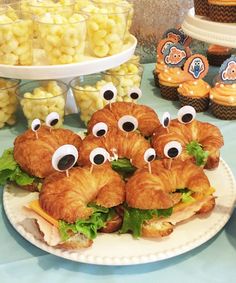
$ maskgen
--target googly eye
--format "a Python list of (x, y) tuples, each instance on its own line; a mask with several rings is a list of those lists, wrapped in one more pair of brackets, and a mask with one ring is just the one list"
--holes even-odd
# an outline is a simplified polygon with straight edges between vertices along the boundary
[(187, 124), (192, 122), (195, 118), (196, 117), (196, 113), (195, 109), (191, 106), (185, 106), (181, 108), (178, 112), (178, 118), (179, 122), (184, 123), (182, 124)]
[(137, 100), (142, 96), (142, 92), (140, 88), (131, 88), (128, 93), (128, 96), (133, 100)]
[(169, 112), (165, 112), (162, 117), (161, 123), (164, 128), (168, 128), (170, 124), (171, 119), (170, 114)]
[(31, 127), (32, 131), (36, 132), (37, 131), (40, 129), (41, 125), (41, 121), (38, 119), (34, 119), (31, 124)]
[(95, 124), (92, 129), (92, 132), (94, 136), (99, 137), (105, 136), (108, 130), (108, 128), (107, 124), (103, 123), (104, 122), (100, 122), (96, 124)]
[(155, 160), (156, 156), (156, 153), (154, 149), (152, 148), (150, 148), (146, 150), (144, 154), (144, 158), (145, 162), (150, 163), (148, 162), (153, 162), (151, 161)]
[(74, 166), (78, 158), (78, 152), (75, 146), (68, 144), (67, 144), (58, 148), (54, 153), (52, 157), (52, 165), (54, 169), (61, 172), (64, 171), (68, 170)]
[(182, 147), (180, 143), (176, 141), (172, 141), (168, 143), (167, 143), (164, 148), (164, 155), (168, 158), (174, 158), (178, 157), (181, 153), (182, 151)]
[(46, 117), (46, 121), (45, 121), (47, 126), (52, 127), (56, 125), (59, 121), (60, 117), (58, 113), (56, 112), (52, 112)]
[(110, 157), (109, 153), (103, 148), (99, 147), (91, 151), (89, 158), (91, 163), (95, 165), (101, 165), (105, 163)]
[(121, 117), (118, 121), (118, 126), (122, 131), (126, 132), (130, 132), (135, 131), (138, 127), (138, 120), (134, 117), (130, 115), (125, 115)]
[(117, 95), (117, 90), (115, 86), (113, 84), (109, 83), (110, 84), (107, 84), (101, 88), (100, 92), (100, 96), (105, 100), (109, 102), (110, 102), (114, 101)]

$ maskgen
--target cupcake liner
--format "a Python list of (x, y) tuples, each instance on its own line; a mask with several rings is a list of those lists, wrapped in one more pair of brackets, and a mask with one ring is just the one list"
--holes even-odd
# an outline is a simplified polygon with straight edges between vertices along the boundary
[(156, 71), (154, 70), (153, 69), (153, 73), (155, 85), (156, 87), (160, 87), (158, 75)]
[(179, 100), (178, 95), (178, 90), (177, 92), (178, 87), (173, 87), (167, 86), (160, 84), (160, 92), (162, 97), (168, 100), (176, 101)]
[(195, 12), (196, 15), (204, 16), (208, 16), (209, 14), (209, 7), (208, 0), (194, 0), (194, 4)]
[(210, 105), (210, 109), (213, 115), (218, 118), (224, 120), (235, 120), (236, 118), (236, 106), (227, 106), (218, 104), (213, 101), (211, 101)]
[(207, 52), (207, 57), (208, 61), (211, 66), (221, 66), (226, 59), (230, 58), (231, 54), (213, 54), (209, 52)]
[(212, 21), (229, 23), (233, 23), (236, 22), (236, 6), (225, 6), (209, 4), (209, 16)]
[(188, 105), (193, 107), (196, 111), (197, 112), (201, 112), (206, 111), (209, 107), (209, 99), (208, 97), (198, 98), (187, 97), (180, 94), (178, 94), (180, 102), (181, 107)]

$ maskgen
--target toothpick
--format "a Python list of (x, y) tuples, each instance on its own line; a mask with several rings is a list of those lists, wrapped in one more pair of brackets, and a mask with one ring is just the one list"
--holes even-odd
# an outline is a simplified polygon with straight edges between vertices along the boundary
[(69, 177), (69, 170), (66, 170), (66, 176)]
[(148, 169), (150, 174), (152, 174), (151, 165), (150, 161), (149, 163), (148, 161)]
[(168, 170), (171, 170), (172, 160), (173, 159), (169, 159), (168, 166)]
[(39, 139), (38, 134), (38, 132), (36, 130), (35, 133), (36, 139)]
[(49, 131), (50, 129), (50, 134), (52, 132), (52, 128), (50, 126)]
[(109, 105), (109, 107), (112, 112), (112, 104), (110, 100)]
[(92, 164), (90, 168), (90, 173), (92, 173), (94, 165)]

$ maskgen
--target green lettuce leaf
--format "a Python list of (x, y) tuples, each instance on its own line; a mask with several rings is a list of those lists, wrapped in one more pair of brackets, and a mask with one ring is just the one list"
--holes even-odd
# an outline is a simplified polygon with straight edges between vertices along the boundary
[(137, 168), (133, 166), (129, 160), (130, 159), (124, 158), (120, 158), (111, 162), (112, 168), (115, 171), (125, 180), (131, 176), (136, 170)]
[(0, 158), (0, 185), (5, 185), (8, 181), (17, 182), (15, 183), (21, 186), (33, 184), (35, 178), (22, 171), (17, 163), (14, 159), (13, 152), (13, 148), (8, 148), (10, 149), (5, 150)]
[(142, 210), (140, 209), (132, 208), (125, 206), (124, 209), (124, 214), (123, 223), (121, 228), (119, 232), (124, 233), (131, 232), (134, 238), (137, 238), (141, 236), (141, 233), (142, 225), (144, 222), (149, 220), (153, 218), (154, 216), (159, 217), (168, 217), (172, 214), (173, 208), (163, 209)]
[(96, 238), (98, 230), (105, 226), (107, 221), (112, 218), (114, 214), (114, 210), (112, 209), (105, 208), (94, 204), (89, 204), (88, 206), (93, 208), (93, 213), (89, 218), (85, 220), (79, 219), (74, 223), (70, 224), (62, 220), (59, 221), (59, 232), (62, 240), (64, 241), (68, 240), (72, 232), (75, 234), (80, 233), (84, 234), (87, 238), (92, 239)]
[(181, 197), (181, 201), (185, 203), (192, 202), (194, 201), (194, 198), (191, 196), (193, 192), (187, 188), (182, 188), (184, 189), (177, 189), (176, 191), (177, 193), (181, 193), (182, 194)]
[(208, 155), (209, 155), (208, 151), (204, 151), (201, 144), (195, 141), (193, 141), (189, 143), (186, 148), (189, 155), (191, 155), (195, 158), (196, 162), (196, 165), (199, 166), (205, 165), (205, 164), (207, 160)]

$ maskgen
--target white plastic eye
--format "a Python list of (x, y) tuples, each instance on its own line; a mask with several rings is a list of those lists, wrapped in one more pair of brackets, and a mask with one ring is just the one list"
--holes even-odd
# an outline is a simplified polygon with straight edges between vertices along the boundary
[(101, 165), (105, 163), (110, 157), (109, 153), (103, 148), (99, 147), (91, 151), (90, 155), (89, 156), (90, 162), (95, 165)]
[(78, 152), (75, 146), (68, 144), (67, 144), (58, 148), (54, 153), (52, 157), (52, 165), (54, 169), (61, 172), (64, 171), (68, 170), (74, 166), (78, 158)]
[(167, 143), (164, 148), (164, 153), (167, 158), (174, 158), (178, 157), (181, 153), (182, 151), (182, 147), (180, 143), (176, 141), (172, 141), (168, 143)]
[(138, 120), (134, 117), (130, 115), (125, 115), (121, 117), (118, 121), (118, 126), (122, 131), (126, 132), (130, 132), (135, 131), (138, 127)]
[(154, 149), (152, 148), (150, 148), (146, 150), (144, 154), (144, 158), (145, 162), (150, 163), (148, 162), (153, 162), (151, 161), (155, 160), (156, 156), (156, 153)]
[(107, 84), (101, 88), (100, 92), (100, 96), (105, 100), (109, 102), (111, 102), (115, 100), (117, 95), (117, 90), (115, 86), (113, 84), (109, 83), (110, 84)]
[(140, 88), (134, 87), (135, 88), (131, 88), (128, 93), (128, 96), (133, 100), (137, 100), (142, 96), (142, 92)]
[(56, 125), (59, 121), (60, 117), (58, 113), (56, 112), (51, 112), (46, 118), (46, 125), (50, 127), (52, 127)]
[(168, 128), (171, 120), (170, 113), (169, 112), (165, 112), (162, 117), (162, 119), (161, 123), (164, 128)]
[(41, 121), (38, 119), (34, 119), (31, 124), (31, 127), (32, 131), (36, 132), (37, 131), (40, 129), (41, 125)]
[(104, 122), (100, 122), (96, 124), (95, 124), (92, 129), (92, 132), (94, 136), (99, 137), (105, 136), (108, 130), (108, 128), (107, 124), (103, 123)]
[(179, 122), (184, 123), (182, 124), (187, 124), (192, 122), (195, 118), (196, 117), (196, 113), (195, 109), (191, 106), (185, 106), (181, 108), (180, 109), (178, 112), (178, 118)]

